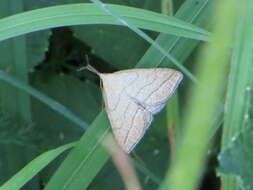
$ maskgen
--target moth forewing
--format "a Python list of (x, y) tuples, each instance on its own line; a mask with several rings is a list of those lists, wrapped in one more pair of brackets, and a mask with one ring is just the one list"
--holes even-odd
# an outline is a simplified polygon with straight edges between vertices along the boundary
[(143, 136), (150, 125), (154, 114), (158, 113), (163, 108), (178, 86), (183, 76), (180, 72), (172, 69), (162, 68), (153, 68), (149, 69), (135, 69), (119, 71), (114, 73), (106, 74), (99, 74), (103, 84), (103, 97), (105, 102), (105, 106), (115, 138), (123, 150), (128, 153), (133, 149)]

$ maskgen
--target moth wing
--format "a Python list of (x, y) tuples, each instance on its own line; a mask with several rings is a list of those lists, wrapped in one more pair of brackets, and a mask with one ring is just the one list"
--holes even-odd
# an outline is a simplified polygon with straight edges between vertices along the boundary
[(150, 125), (153, 119), (153, 115), (160, 111), (164, 106), (175, 90), (182, 79), (182, 75), (180, 72), (170, 69), (157, 68), (155, 69), (137, 69), (125, 70), (109, 74), (100, 74), (103, 85), (103, 95), (106, 109), (114, 135), (118, 143), (124, 151), (129, 153), (136, 145), (144, 135), (146, 130)]

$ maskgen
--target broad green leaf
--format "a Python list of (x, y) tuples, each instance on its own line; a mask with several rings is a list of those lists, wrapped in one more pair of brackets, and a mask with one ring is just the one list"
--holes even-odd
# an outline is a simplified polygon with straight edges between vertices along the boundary
[[(60, 75), (52, 76), (48, 77), (47, 73), (45, 74), (37, 72), (36, 75), (36, 79), (33, 79), (32, 86), (50, 97), (66, 107), (76, 114), (76, 115), (89, 123), (92, 122), (101, 109), (102, 108), (102, 104), (101, 89), (94, 84), (88, 81), (80, 81), (79, 79), (66, 75)], [(60, 128), (64, 130), (66, 128), (73, 128), (72, 123), (50, 109), (42, 103), (38, 101), (33, 101), (33, 111), (34, 121), (38, 123), (41, 127), (45, 125), (48, 125), (48, 129), (50, 128), (54, 130), (55, 132), (60, 130)], [(54, 122), (50, 124), (46, 124), (48, 123), (41, 115), (45, 117)], [(47, 78), (46, 80), (43, 80), (46, 74)]]
[(45, 58), (46, 51), (48, 50), (49, 42), (50, 41), (48, 41), (51, 34), (52, 33), (48, 30), (43, 30), (45, 31), (39, 31), (35, 33), (28, 34), (26, 37), (27, 42), (26, 43), (27, 48), (26, 49), (28, 64), (28, 71), (30, 72), (34, 71), (34, 67), (42, 62)]
[(82, 120), (78, 117), (72, 112), (64, 106), (60, 104), (56, 101), (52, 99), (40, 92), (36, 90), (30, 86), (20, 81), (13, 77), (9, 74), (5, 72), (0, 70), (0, 80), (6, 82), (16, 88), (24, 91), (32, 96), (37, 99), (46, 104), (52, 109), (56, 111), (64, 116), (70, 120), (75, 123), (80, 127), (84, 129), (88, 128), (88, 123)]
[(253, 143), (253, 132), (252, 127), (248, 127), (239, 133), (235, 135), (233, 139), (227, 144), (227, 148), (224, 148), (222, 152), (220, 153), (219, 158), (219, 165), (218, 172), (221, 174), (231, 176), (235, 176), (239, 177), (239, 179), (238, 184), (241, 185), (241, 181), (243, 182), (242, 187), (242, 189), (247, 190), (252, 190), (253, 188), (253, 180), (252, 182), (253, 174), (253, 167), (252, 163), (253, 157), (252, 151)]

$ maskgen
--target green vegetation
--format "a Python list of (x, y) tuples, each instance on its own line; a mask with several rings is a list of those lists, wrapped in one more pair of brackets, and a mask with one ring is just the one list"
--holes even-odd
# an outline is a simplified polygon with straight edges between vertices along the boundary
[[(249, 0), (238, 1), (234, 0), (213, 1), (209, 0), (184, 0), (103, 1), (107, 6), (98, 0), (84, 1), (73, 0), (69, 1), (28, 1), (2, 0), (0, 4), (0, 157), (0, 190), (30, 189), (35, 190), (44, 189), (48, 190), (111, 189), (144, 189), (195, 190), (193, 189), (253, 190), (252, 176), (253, 172), (251, 149), (253, 142), (252, 107), (253, 45), (253, 2)], [(112, 72), (124, 69), (165, 67), (178, 69), (184, 74), (184, 78), (177, 91), (164, 110), (158, 114), (147, 133), (128, 158), (121, 156), (118, 149), (108, 150), (105, 145), (111, 133), (110, 125), (105, 111), (99, 78), (89, 71), (77, 72), (86, 63), (86, 54), (91, 65), (101, 72)]]

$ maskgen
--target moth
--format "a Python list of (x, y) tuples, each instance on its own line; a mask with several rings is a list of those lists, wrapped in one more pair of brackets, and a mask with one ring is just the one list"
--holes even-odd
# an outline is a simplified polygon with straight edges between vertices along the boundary
[(163, 68), (132, 69), (119, 71), (112, 73), (100, 73), (89, 65), (86, 68), (99, 76), (102, 82), (103, 98), (105, 103), (105, 107), (115, 139), (119, 145), (126, 153), (130, 153), (135, 147), (139, 141), (140, 141), (151, 124), (153, 120), (153, 115), (157, 114), (163, 109), (167, 102), (174, 93), (183, 78), (183, 74), (180, 72), (173, 69)]

